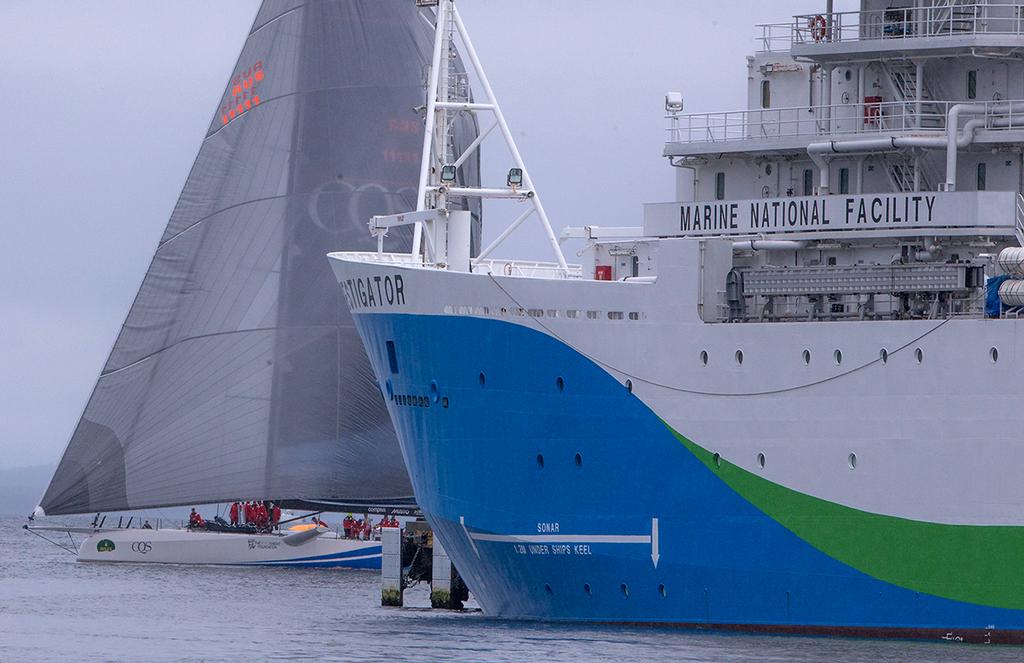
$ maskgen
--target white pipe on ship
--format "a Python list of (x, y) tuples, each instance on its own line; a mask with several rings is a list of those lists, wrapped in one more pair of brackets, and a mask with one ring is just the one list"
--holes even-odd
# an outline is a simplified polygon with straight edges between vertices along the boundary
[(801, 249), (805, 247), (807, 243), (806, 241), (790, 240), (774, 240), (753, 239), (733, 242), (733, 250), (749, 250), (753, 251), (764, 250), (790, 250)]
[[(947, 114), (946, 138), (914, 136), (860, 139), (844, 141), (832, 141), (810, 144), (807, 149), (808, 155), (819, 169), (819, 195), (829, 194), (830, 164), (825, 155), (896, 151), (903, 148), (946, 149), (946, 180), (944, 188), (949, 191), (955, 190), (958, 149), (964, 148), (973, 142), (976, 130), (987, 125), (984, 119), (974, 119), (966, 122), (962, 132), (957, 131), (960, 113), (986, 114), (985, 104), (954, 104)], [(996, 104), (989, 109), (995, 114), (1011, 114), (1016, 111), (1024, 111), (1024, 103)], [(992, 126), (1010, 126), (1013, 122), (1008, 118), (994, 118)]]

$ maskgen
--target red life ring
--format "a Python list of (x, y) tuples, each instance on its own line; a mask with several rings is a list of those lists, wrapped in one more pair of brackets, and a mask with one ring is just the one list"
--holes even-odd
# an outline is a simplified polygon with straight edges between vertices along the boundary
[(809, 27), (813, 38), (815, 42), (819, 42), (823, 40), (827, 33), (827, 22), (823, 15), (817, 15), (810, 20)]

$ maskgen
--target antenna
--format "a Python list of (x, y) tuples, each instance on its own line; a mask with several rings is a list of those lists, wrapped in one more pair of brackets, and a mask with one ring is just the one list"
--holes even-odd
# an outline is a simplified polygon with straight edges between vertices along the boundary
[[(403, 224), (413, 220), (415, 224), (412, 255), (418, 257), (422, 250), (433, 262), (446, 261), (453, 248), (451, 244), (452, 228), (436, 227), (455, 222), (454, 213), (448, 211), (448, 199), (454, 196), (484, 199), (508, 199), (526, 202), (531, 207), (522, 214), (473, 260), (472, 265), (485, 258), (528, 218), (535, 214), (540, 221), (561, 270), (568, 275), (568, 266), (548, 218), (463, 22), (453, 0), (415, 0), (418, 7), (435, 6), (435, 37), (426, 94), (427, 98), (424, 137), (415, 214), (404, 215)], [(496, 127), (502, 134), (512, 160), (506, 183), (499, 187), (461, 187), (456, 184), (458, 169), (479, 147), (482, 142)], [(458, 113), (468, 113), (493, 115), (493, 122), (459, 155), (455, 154), (451, 131)], [(456, 37), (461, 42), (461, 46), (482, 89), (483, 103), (470, 99), (468, 75), (456, 69)], [(380, 237), (386, 226), (371, 221), (371, 227)], [(448, 237), (448, 250), (438, 246), (438, 238)], [(455, 235), (465, 236), (468, 250), (468, 235), (462, 227)], [(438, 213), (421, 214), (434, 210)]]

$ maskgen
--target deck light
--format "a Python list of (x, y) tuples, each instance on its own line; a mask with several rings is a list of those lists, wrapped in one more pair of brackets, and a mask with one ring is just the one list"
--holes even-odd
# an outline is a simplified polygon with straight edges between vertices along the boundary
[(523, 183), (523, 170), (520, 168), (511, 168), (508, 173), (507, 182), (508, 186), (514, 189), (522, 185)]
[(673, 114), (682, 112), (683, 108), (683, 97), (681, 92), (668, 92), (665, 96), (665, 110), (669, 113)]
[(450, 184), (454, 182), (456, 178), (456, 166), (450, 164), (442, 166), (440, 178), (441, 182), (445, 184)]

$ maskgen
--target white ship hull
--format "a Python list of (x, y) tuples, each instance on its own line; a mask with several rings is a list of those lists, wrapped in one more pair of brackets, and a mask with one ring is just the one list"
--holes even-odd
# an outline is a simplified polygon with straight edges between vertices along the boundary
[(341, 538), (329, 533), (289, 546), (285, 536), (274, 534), (251, 534), (193, 531), (181, 529), (120, 529), (94, 532), (83, 541), (78, 552), (78, 560), (90, 562), (123, 562), (179, 564), (238, 565), (259, 565), (325, 567), (380, 568), (381, 547), (378, 541), (363, 541)]

